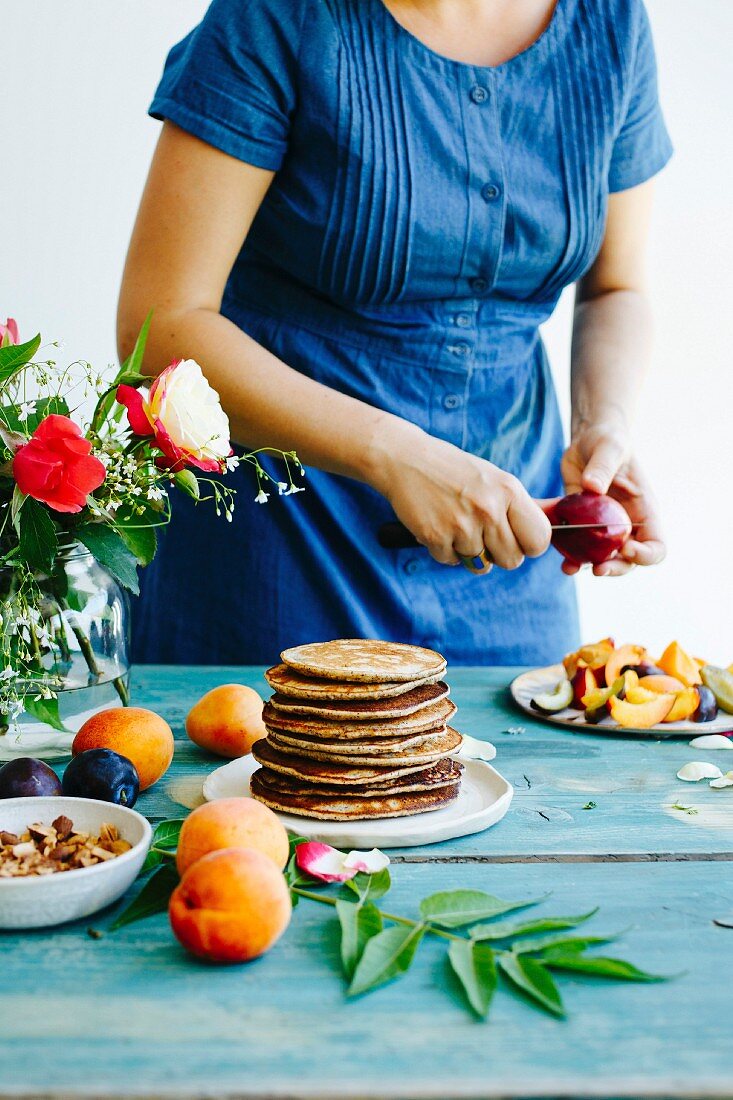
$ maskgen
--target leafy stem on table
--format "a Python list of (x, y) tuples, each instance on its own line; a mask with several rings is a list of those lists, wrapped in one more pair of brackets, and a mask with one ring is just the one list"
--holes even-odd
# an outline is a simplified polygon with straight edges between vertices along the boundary
[[(423, 940), (428, 934), (447, 942), (447, 964), (473, 1014), (486, 1019), (494, 996), (501, 984), (515, 991), (529, 1004), (559, 1019), (567, 1013), (554, 975), (571, 972), (574, 976), (640, 982), (666, 981), (666, 976), (651, 974), (622, 959), (586, 952), (620, 938), (616, 935), (590, 935), (575, 931), (598, 913), (597, 908), (572, 916), (523, 916), (503, 920), (508, 914), (539, 905), (547, 896), (511, 902), (479, 890), (462, 889), (437, 892), (421, 900), (417, 919), (382, 909), (376, 904), (392, 887), (389, 868), (371, 875), (360, 873), (344, 883), (320, 886), (298, 869), (295, 851), (304, 838), (292, 837), (290, 859), (284, 872), (294, 907), (303, 899), (333, 908), (339, 924), (341, 965), (348, 983), (347, 997), (360, 996), (401, 977), (411, 968)], [(152, 871), (136, 897), (112, 923), (110, 932), (165, 909), (179, 879), (172, 863), (182, 822), (178, 820), (158, 824), (145, 867)]]

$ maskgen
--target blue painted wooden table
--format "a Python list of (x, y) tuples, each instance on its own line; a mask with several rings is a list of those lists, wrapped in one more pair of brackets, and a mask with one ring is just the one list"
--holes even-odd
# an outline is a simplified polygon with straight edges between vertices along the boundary
[[(682, 762), (708, 757), (727, 769), (725, 757), (690, 749), (686, 742), (656, 742), (566, 733), (515, 712), (505, 689), (515, 670), (458, 669), (450, 673), (459, 729), (497, 744), (497, 766), (517, 788), (514, 803), (505, 820), (484, 834), (427, 848), (394, 851), (389, 910), (414, 916), (418, 899), (441, 888), (474, 887), (511, 899), (552, 893), (542, 912), (575, 913), (602, 906), (588, 932), (627, 931), (617, 953), (658, 974), (686, 972), (673, 982), (644, 986), (562, 978), (569, 1015), (565, 1021), (545, 1017), (508, 992), (496, 998), (488, 1023), (475, 1021), (464, 1009), (446, 965), (444, 945), (432, 938), (421, 945), (422, 959), (407, 977), (362, 999), (346, 1002), (339, 964), (337, 926), (330, 909), (302, 900), (286, 935), (266, 957), (245, 967), (213, 968), (188, 958), (173, 940), (164, 914), (108, 934), (112, 913), (93, 918), (102, 938), (87, 935), (89, 921), (46, 932), (0, 936), (0, 1095), (19, 1097), (427, 1097), (733, 1097), (730, 1044), (733, 997), (729, 977), (733, 931), (714, 925), (714, 918), (733, 917), (733, 792), (683, 784), (674, 778)], [(152, 820), (181, 815), (200, 799), (201, 779), (219, 762), (185, 741), (184, 714), (204, 691), (223, 682), (240, 681), (266, 691), (259, 669), (136, 669), (133, 702), (156, 709), (170, 721), (178, 738), (175, 761), (168, 775), (137, 804)]]

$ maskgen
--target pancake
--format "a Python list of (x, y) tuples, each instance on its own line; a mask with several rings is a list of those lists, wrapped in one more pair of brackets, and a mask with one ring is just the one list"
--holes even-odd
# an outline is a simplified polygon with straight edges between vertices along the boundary
[(298, 672), (284, 664), (279, 664), (267, 670), (265, 677), (270, 686), (281, 695), (290, 699), (376, 700), (403, 695), (405, 692), (425, 684), (433, 683), (439, 678), (439, 674), (404, 682), (388, 682), (372, 683), (366, 682), (330, 681), (307, 676)]
[(359, 788), (376, 782), (385, 782), (425, 770), (425, 763), (405, 763), (401, 765), (365, 766), (356, 765), (352, 760), (348, 763), (321, 761), (291, 753), (282, 753), (267, 739), (259, 739), (252, 748), (252, 755), (257, 762), (282, 775), (291, 776), (305, 783), (326, 783), (330, 785)]
[(305, 735), (311, 737), (338, 740), (369, 740), (382, 737), (386, 738), (435, 731), (445, 727), (458, 708), (447, 698), (408, 716), (380, 721), (339, 721), (301, 716), (277, 710), (268, 703), (263, 709), (263, 719), (268, 729), (285, 732), (293, 736)]
[(285, 792), (273, 788), (270, 782), (267, 769), (260, 768), (251, 776), (250, 787), (252, 796), (274, 810), (300, 816), (322, 820), (360, 820), (408, 816), (439, 809), (453, 801), (460, 792), (460, 780), (446, 787), (412, 793), (366, 797), (355, 795), (318, 795), (301, 791)]
[(336, 738), (325, 738), (300, 734), (293, 734), (287, 731), (275, 730), (266, 725), (268, 736), (277, 744), (285, 744), (293, 746), (305, 755), (310, 755), (313, 749), (326, 751), (338, 756), (392, 754), (396, 751), (420, 749), (425, 745), (433, 744), (440, 735), (444, 735), (446, 731), (445, 725), (429, 732), (372, 739), (349, 740)]
[(352, 765), (356, 764), (368, 767), (379, 767), (385, 765), (395, 765), (428, 764), (456, 752), (461, 743), (461, 735), (448, 726), (444, 732), (423, 737), (420, 744), (401, 748), (393, 747), (378, 752), (371, 748), (367, 749), (357, 747), (355, 752), (344, 753), (343, 745), (323, 747), (325, 743), (307, 742), (302, 739), (295, 741), (287, 739), (286, 735), (268, 733), (268, 743), (282, 753), (298, 755), (311, 760), (323, 760), (337, 763), (347, 761)]
[[(435, 765), (406, 776), (367, 784), (359, 788), (358, 797), (379, 797), (437, 789), (455, 784), (460, 778), (463, 766), (451, 759), (443, 759)], [(301, 780), (265, 768), (267, 787), (272, 792), (287, 794), (303, 794), (343, 797), (354, 797), (355, 792), (347, 791), (338, 785), (319, 783), (305, 783)]]
[(308, 676), (330, 680), (381, 683), (407, 682), (442, 674), (446, 667), (446, 661), (441, 655), (432, 650), (416, 646), (370, 639), (339, 639), (331, 641), (297, 646), (281, 652), (281, 660), (289, 667)]
[(379, 722), (415, 714), (448, 698), (450, 690), (446, 683), (440, 681), (408, 688), (403, 694), (382, 699), (354, 699), (344, 700), (323, 698), (318, 700), (294, 699), (279, 692), (273, 695), (269, 701), (271, 707), (284, 713), (311, 716), (320, 720), (328, 718), (338, 720)]

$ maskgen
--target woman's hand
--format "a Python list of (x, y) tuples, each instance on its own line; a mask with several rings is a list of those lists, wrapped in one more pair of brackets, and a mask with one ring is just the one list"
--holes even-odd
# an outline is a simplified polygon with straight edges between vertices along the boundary
[(392, 416), (385, 416), (378, 423), (370, 449), (368, 482), (389, 500), (397, 516), (438, 562), (455, 566), (462, 557), (477, 558), (485, 548), (493, 563), (505, 569), (517, 569), (526, 556), (537, 557), (548, 549), (551, 534), (549, 522), (540, 508), (516, 478), (488, 462), (427, 434), (415, 426)]
[[(660, 529), (653, 495), (637, 463), (629, 453), (628, 439), (623, 429), (598, 426), (580, 426), (562, 459), (562, 473), (567, 493), (588, 490), (611, 496), (622, 504), (628, 513), (634, 526), (634, 531), (617, 558), (593, 567), (594, 574), (600, 576), (618, 576), (626, 573), (635, 565), (654, 565), (663, 560), (666, 551)], [(561, 565), (566, 574), (574, 574), (581, 568), (566, 561)]]

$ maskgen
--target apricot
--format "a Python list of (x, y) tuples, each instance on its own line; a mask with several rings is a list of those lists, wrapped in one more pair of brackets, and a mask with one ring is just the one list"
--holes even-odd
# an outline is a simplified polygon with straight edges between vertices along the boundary
[(685, 687), (693, 686), (702, 682), (700, 673), (700, 669), (694, 659), (684, 651), (677, 641), (673, 641), (665, 650), (658, 662), (658, 666), (667, 674), (681, 681)]
[(248, 754), (256, 741), (266, 736), (266, 731), (262, 718), (263, 701), (255, 690), (242, 684), (223, 684), (209, 691), (196, 703), (187, 716), (185, 725), (188, 736), (198, 746), (223, 757), (236, 758)]
[(228, 848), (209, 853), (188, 869), (172, 894), (169, 904), (169, 918), (173, 933), (184, 948), (197, 957), (220, 963), (241, 963), (257, 958), (271, 948), (288, 926), (292, 911), (290, 896), (283, 875), (270, 858), (259, 851), (245, 848)]
[(184, 822), (179, 837), (176, 860), (179, 874), (183, 875), (193, 864), (213, 851), (232, 848), (253, 849), (266, 856), (282, 871), (289, 857), (289, 845), (287, 832), (275, 813), (263, 804), (249, 797), (235, 797), (207, 803), (194, 809)]
[(681, 721), (691, 717), (698, 708), (701, 699), (695, 686), (686, 688), (676, 696), (674, 705), (669, 713), (663, 721), (667, 722)]
[(609, 658), (605, 666), (605, 679), (608, 687), (622, 674), (622, 669), (626, 666), (637, 666), (646, 661), (648, 655), (644, 647), (636, 645), (624, 645), (614, 651)]
[(162, 777), (170, 766), (174, 751), (174, 739), (170, 726), (157, 714), (144, 708), (124, 707), (101, 711), (89, 718), (78, 731), (72, 744), (72, 754), (76, 755), (89, 749), (107, 748), (129, 759), (133, 764), (139, 776), (141, 791), (150, 787)]
[(684, 690), (685, 686), (680, 680), (668, 675), (644, 676), (639, 681), (640, 686), (649, 691), (659, 694), (677, 694)]
[(610, 698), (609, 705), (612, 716), (622, 728), (639, 729), (648, 729), (663, 721), (671, 710), (674, 704), (674, 696), (670, 694), (664, 695), (660, 694), (655, 697), (653, 701), (636, 704), (620, 700), (614, 697)]

